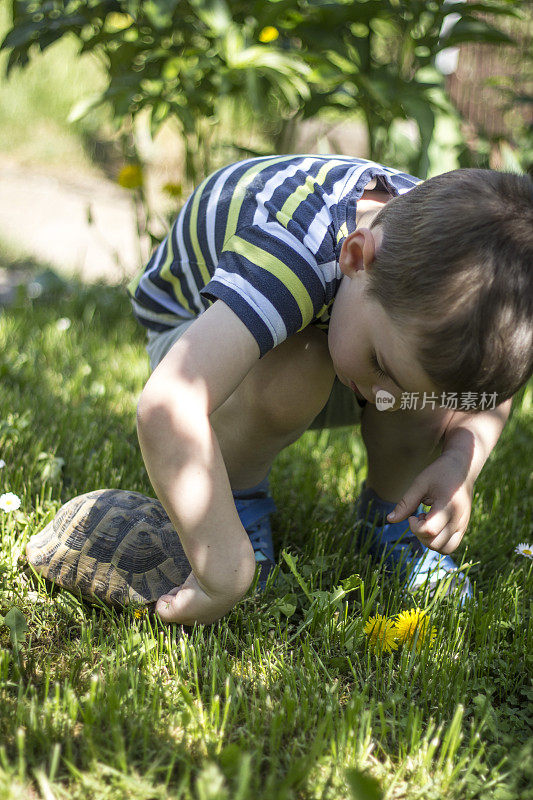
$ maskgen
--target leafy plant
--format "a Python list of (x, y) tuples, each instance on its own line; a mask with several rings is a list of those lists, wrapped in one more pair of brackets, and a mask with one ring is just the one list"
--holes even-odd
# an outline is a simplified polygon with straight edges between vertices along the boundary
[(28, 630), (28, 626), (24, 614), (16, 606), (12, 606), (4, 617), (0, 617), (0, 624), (5, 625), (9, 629), (12, 646), (15, 652), (18, 653), (21, 643), (23, 643)]
[[(483, 14), (520, 17), (520, 0), (490, 0), (472, 3), (414, 0), (273, 0), (246, 2), (239, 0), (95, 0), (12, 0), (13, 24), (1, 47), (11, 50), (6, 71), (28, 64), (34, 46), (43, 50), (68, 33), (80, 41), (80, 52), (94, 53), (104, 64), (109, 81), (104, 93), (86, 99), (71, 114), (74, 120), (99, 103), (110, 102), (117, 127), (127, 128), (141, 111), (148, 111), (152, 135), (170, 117), (177, 122), (186, 142), (186, 176), (194, 182), (210, 171), (213, 159), (211, 142), (221, 98), (231, 97), (249, 106), (270, 137), (275, 150), (290, 149), (294, 119), (314, 117), (324, 107), (361, 112), (368, 128), (371, 159), (382, 160), (391, 126), (396, 119), (415, 119), (420, 133), (420, 148), (408, 167), (423, 178), (427, 174), (429, 144), (433, 134), (436, 112), (448, 110), (441, 74), (433, 66), (438, 51), (466, 42), (512, 44), (514, 40), (485, 20)], [(454, 22), (442, 33), (444, 21)]]
[(178, 122), (186, 143), (186, 176), (194, 182), (202, 171), (208, 171), (211, 158), (206, 120), (215, 120), (220, 97), (237, 95), (247, 100), (256, 111), (263, 114), (276, 103), (282, 108), (296, 108), (309, 93), (307, 80), (311, 68), (295, 53), (282, 50), (273, 43), (262, 44), (258, 38), (263, 26), (260, 18), (250, 14), (245, 3), (227, 3), (222, 0), (154, 0), (142, 3), (136, 0), (54, 0), (42, 4), (28, 0), (12, 0), (13, 26), (1, 46), (11, 50), (7, 70), (28, 64), (34, 44), (42, 51), (66, 34), (73, 34), (80, 42), (80, 53), (93, 52), (103, 63), (110, 79), (104, 93), (86, 99), (73, 110), (71, 120), (77, 119), (95, 105), (105, 102), (111, 103), (116, 127), (130, 124), (137, 114), (148, 109), (152, 136), (169, 116)]
[(295, 15), (294, 34), (300, 38), (307, 53), (307, 61), (314, 64), (318, 76), (312, 87), (312, 97), (302, 105), (303, 117), (311, 117), (320, 109), (328, 106), (362, 113), (367, 128), (371, 159), (385, 162), (391, 127), (395, 120), (414, 120), (419, 130), (420, 144), (405, 166), (413, 174), (426, 177), (429, 165), (428, 150), (433, 136), (437, 113), (449, 114), (452, 110), (446, 96), (443, 76), (435, 67), (435, 59), (440, 51), (467, 42), (506, 45), (514, 44), (514, 40), (485, 20), (483, 16), (488, 13), (519, 17), (520, 4), (512, 1), (471, 3), (416, 0), (370, 0), (370, 2), (337, 2), (332, 9), (328, 2), (310, 3), (312, 13)]

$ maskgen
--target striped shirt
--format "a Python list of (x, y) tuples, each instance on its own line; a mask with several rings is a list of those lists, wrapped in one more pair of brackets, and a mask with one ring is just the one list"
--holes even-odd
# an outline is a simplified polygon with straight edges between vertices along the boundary
[(342, 277), (339, 265), (339, 256), (343, 241), (356, 227), (356, 205), (365, 188), (374, 187), (395, 196), (405, 193), (422, 181), (418, 178), (368, 160), (337, 155), (290, 155), (248, 159), (226, 166), (208, 177), (197, 187), (181, 210), (169, 233), (153, 254), (145, 269), (129, 285), (134, 313), (140, 322), (149, 329), (162, 332), (200, 314), (219, 298), (238, 315), (257, 341), (261, 357), (288, 337), (311, 324), (328, 331), (331, 308)]

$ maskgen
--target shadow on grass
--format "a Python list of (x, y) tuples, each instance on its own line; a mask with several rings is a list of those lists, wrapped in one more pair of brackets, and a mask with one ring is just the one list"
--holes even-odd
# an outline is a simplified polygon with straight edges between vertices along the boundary
[(9, 433), (0, 433), (0, 445), (4, 451), (11, 450), (23, 467), (25, 481), (30, 487), (37, 477), (30, 459), (38, 457), (35, 444), (39, 439), (43, 450), (59, 453), (65, 462), (63, 473), (64, 499), (73, 494), (104, 487), (106, 468), (115, 489), (123, 478), (126, 488), (148, 490), (150, 486), (144, 471), (135, 429), (136, 398), (148, 376), (148, 361), (143, 351), (144, 332), (133, 317), (125, 288), (99, 284), (85, 285), (71, 278), (67, 279), (29, 259), (16, 261), (8, 259), (9, 268), (24, 268), (26, 278), (20, 285), (12, 302), (1, 310), (0, 319), (4, 342), (0, 356), (0, 373), (4, 386), (0, 407), (3, 418), (14, 415), (19, 419), (11, 425), (12, 438)]

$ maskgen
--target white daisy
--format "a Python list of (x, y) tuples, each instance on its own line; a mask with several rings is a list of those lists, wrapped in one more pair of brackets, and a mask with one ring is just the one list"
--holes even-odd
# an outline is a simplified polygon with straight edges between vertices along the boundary
[(2, 459), (0, 459), (0, 469), (4, 468), (6, 466), (6, 462)]
[(43, 287), (38, 281), (34, 281), (27, 284), (27, 294), (30, 299), (36, 299), (43, 293)]
[(56, 323), (56, 327), (58, 331), (67, 331), (71, 324), (71, 320), (68, 318), (64, 317), (59, 319), (58, 319)]
[(0, 499), (0, 509), (6, 512), (16, 510), (21, 506), (21, 501), (19, 497), (11, 492), (1, 494)]
[(515, 549), (515, 553), (522, 555), (530, 559), (533, 559), (533, 545), (524, 543), (520, 543)]

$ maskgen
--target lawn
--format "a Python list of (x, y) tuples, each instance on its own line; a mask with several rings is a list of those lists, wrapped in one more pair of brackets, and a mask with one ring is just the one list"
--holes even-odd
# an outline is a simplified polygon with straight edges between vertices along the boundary
[(474, 506), (465, 542), (456, 555), (469, 563), (477, 602), (459, 610), (450, 599), (420, 600), (436, 630), (436, 639), (388, 653), (370, 650), (363, 626), (374, 613), (394, 615), (413, 606), (394, 582), (387, 582), (355, 545), (353, 502), (366, 471), (362, 441), (357, 431), (309, 432), (277, 458), (270, 477), (278, 511), (272, 518), (279, 572), (263, 597), (247, 597), (222, 620), (210, 626), (164, 626), (154, 619), (92, 607), (63, 591), (53, 591), (22, 571), (17, 558), (29, 536), (43, 527), (69, 497), (97, 488), (118, 487), (153, 495), (138, 448), (135, 425), (136, 400), (149, 373), (142, 332), (133, 319), (124, 289), (61, 283), (48, 278), (20, 290), (16, 302), (0, 313), (0, 459), (0, 491), (21, 497), (20, 509), (1, 513), (1, 615), (16, 607), (26, 620), (27, 632), (17, 639), (14, 626), (0, 625), (0, 799), (177, 798), (204, 800), (430, 798), (490, 798), (508, 800), (533, 797), (531, 588), (533, 581), (533, 561), (513, 552), (518, 543), (531, 540), (532, 505), (533, 385), (515, 397), (512, 416), (476, 484)]

